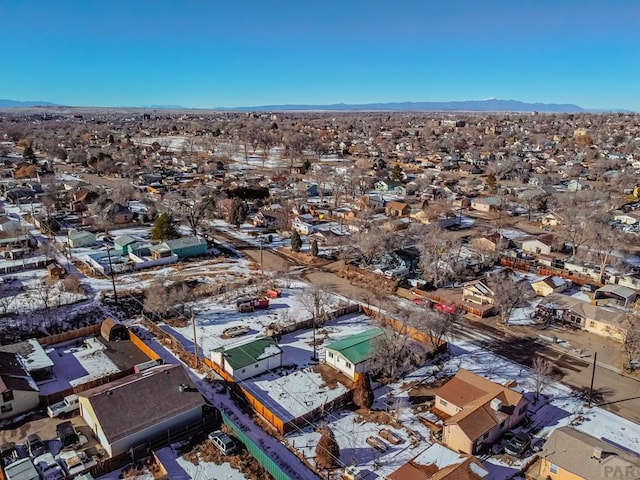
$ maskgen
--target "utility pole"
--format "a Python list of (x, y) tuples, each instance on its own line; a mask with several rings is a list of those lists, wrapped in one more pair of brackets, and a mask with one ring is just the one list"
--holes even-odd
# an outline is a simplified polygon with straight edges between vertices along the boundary
[(260, 244), (260, 262), (261, 274), (263, 274), (263, 250), (264, 238), (261, 236), (259, 240)]
[(191, 317), (193, 332), (194, 353), (196, 365), (196, 369), (197, 367), (198, 369), (199, 365), (198, 346), (196, 332), (196, 328), (195, 317), (193, 309), (191, 309)]
[(596, 365), (597, 361), (597, 352), (594, 352), (593, 364), (591, 380), (590, 388), (589, 393), (589, 399), (588, 406), (590, 407), (592, 406), (593, 390), (594, 381)]
[(111, 248), (109, 246), (107, 249), (109, 268), (112, 283), (114, 298), (115, 304), (117, 308), (118, 306), (118, 302), (117, 293), (114, 274), (112, 262), (110, 252)]

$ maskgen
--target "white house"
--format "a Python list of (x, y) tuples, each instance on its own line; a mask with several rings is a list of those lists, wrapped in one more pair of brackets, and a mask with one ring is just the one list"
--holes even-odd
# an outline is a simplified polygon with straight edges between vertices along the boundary
[(234, 381), (239, 381), (259, 375), (265, 372), (276, 368), (282, 366), (282, 350), (271, 337), (260, 337), (252, 340), (248, 342), (228, 347), (221, 347), (211, 351), (211, 360), (218, 365), (226, 372), (233, 377)]
[(472, 199), (470, 207), (474, 210), (484, 212), (488, 212), (495, 209), (501, 205), (501, 199), (497, 197), (478, 197), (473, 199)]
[(29, 411), (35, 408), (39, 405), (39, 390), (35, 382), (30, 376), (20, 360), (18, 354), (9, 352), (0, 352), (0, 419), (10, 418)]
[(366, 372), (370, 369), (375, 352), (375, 340), (385, 334), (380, 328), (374, 328), (332, 343), (325, 347), (326, 353), (325, 362), (329, 365), (341, 372), (354, 381), (358, 374)]
[(68, 233), (68, 240), (70, 248), (75, 248), (88, 247), (94, 245), (96, 241), (96, 236), (92, 233), (87, 231), (71, 230)]
[(293, 221), (292, 225), (293, 227), (299, 234), (304, 235), (309, 235), (315, 231), (315, 228), (310, 224), (305, 222), (298, 218)]

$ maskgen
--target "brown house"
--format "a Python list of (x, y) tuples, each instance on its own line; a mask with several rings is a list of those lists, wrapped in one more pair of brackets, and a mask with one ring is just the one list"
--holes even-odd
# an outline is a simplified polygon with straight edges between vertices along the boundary
[(524, 418), (527, 411), (528, 402), (523, 395), (461, 368), (452, 379), (436, 391), (435, 408), (447, 417), (444, 423), (442, 441), (447, 447), (463, 453), (474, 454), (484, 448), (488, 447), (506, 431), (518, 425)]
[(393, 201), (388, 203), (385, 207), (385, 214), (388, 216), (399, 217), (408, 216), (411, 210), (407, 203), (401, 202)]
[(439, 444), (435, 443), (408, 462), (386, 477), (389, 480), (475, 480), (488, 479), (489, 473), (479, 460), (472, 456), (456, 453)]

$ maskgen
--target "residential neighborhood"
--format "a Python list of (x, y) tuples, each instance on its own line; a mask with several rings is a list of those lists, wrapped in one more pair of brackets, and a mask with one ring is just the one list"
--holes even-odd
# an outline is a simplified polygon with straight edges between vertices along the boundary
[(58, 108), (0, 110), (0, 252), (0, 451), (3, 479), (72, 478), (395, 479), (600, 479), (609, 468), (640, 468), (640, 317), (639, 190), (640, 122), (635, 114), (596, 114), (448, 112), (308, 112)]

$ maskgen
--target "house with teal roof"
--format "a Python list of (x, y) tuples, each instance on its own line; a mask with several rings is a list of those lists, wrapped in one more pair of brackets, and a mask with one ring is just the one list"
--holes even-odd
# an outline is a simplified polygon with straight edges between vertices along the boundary
[(282, 350), (272, 337), (258, 337), (248, 342), (229, 346), (221, 347), (211, 351), (211, 360), (233, 377), (234, 381), (239, 381), (259, 375), (263, 373), (274, 369), (282, 365)]
[(369, 371), (375, 356), (376, 344), (377, 339), (384, 335), (383, 329), (377, 328), (373, 328), (360, 333), (332, 343), (325, 347), (326, 353), (325, 362), (329, 365), (348, 376), (351, 380), (355, 380), (358, 374)]

